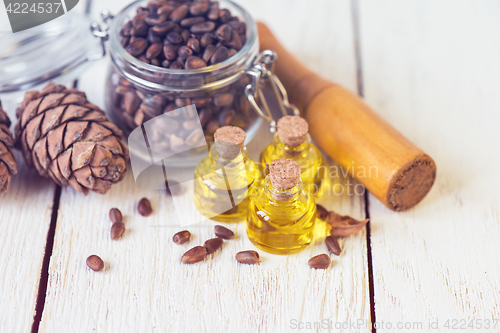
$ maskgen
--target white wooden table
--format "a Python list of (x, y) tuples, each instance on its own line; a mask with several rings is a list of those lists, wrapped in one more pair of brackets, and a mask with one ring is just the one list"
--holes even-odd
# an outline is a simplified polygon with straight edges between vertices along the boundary
[[(49, 180), (40, 178), (34, 171), (27, 172), (19, 154), (20, 176), (14, 177), (9, 193), (0, 197), (0, 332), (222, 332), (290, 332), (304, 326), (304, 331), (373, 331), (369, 322), (377, 322), (376, 331), (500, 331), (500, 147), (500, 2), (493, 0), (313, 0), (238, 0), (255, 18), (267, 22), (283, 43), (314, 70), (360, 94), (393, 125), (432, 156), (438, 165), (438, 179), (432, 191), (416, 208), (404, 213), (391, 212), (372, 196), (322, 197), (320, 203), (335, 211), (362, 219), (366, 214), (372, 219), (367, 230), (342, 241), (343, 251), (327, 271), (311, 270), (306, 263), (310, 256), (327, 252), (323, 240), (326, 231), (319, 225), (314, 245), (302, 253), (277, 259), (264, 253), (261, 266), (245, 266), (235, 263), (234, 254), (251, 246), (245, 235), (244, 222), (230, 227), (236, 231), (236, 239), (225, 243), (221, 253), (197, 265), (180, 265), (180, 254), (214, 235), (211, 227), (192, 228), (193, 241), (180, 247), (170, 240), (179, 227), (157, 227), (173, 222), (173, 203), (161, 192), (138, 189), (131, 174), (106, 195), (83, 195), (70, 188), (59, 189)], [(103, 86), (107, 62), (101, 61), (80, 78), (77, 87), (87, 92), (89, 99), (103, 108)], [(109, 239), (109, 208), (118, 206), (124, 214), (127, 231), (119, 242)], [(116, 0), (94, 0), (90, 8), (95, 17), (103, 7), (116, 13), (125, 2)], [(141, 197), (151, 198), (155, 213), (146, 219), (137, 215), (136, 204)], [(86, 267), (85, 258), (96, 253), (106, 261), (105, 271), (96, 274)], [(270, 138), (264, 127), (259, 138), (249, 145), (254, 158)], [(353, 179), (333, 179), (332, 183), (346, 184)]]

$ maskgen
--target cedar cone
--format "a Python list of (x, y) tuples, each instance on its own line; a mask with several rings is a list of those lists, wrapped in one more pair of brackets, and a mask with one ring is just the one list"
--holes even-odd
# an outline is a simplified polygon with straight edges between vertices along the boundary
[(128, 149), (121, 139), (122, 131), (109, 121), (102, 110), (88, 101), (84, 93), (75, 89), (67, 89), (63, 86), (51, 83), (40, 92), (35, 91), (27, 92), (21, 107), (17, 111), (18, 121), (15, 128), (16, 144), (22, 149), (23, 155), (28, 165), (36, 167), (41, 176), (50, 177), (61, 186), (70, 185), (77, 190), (86, 194), (91, 190), (98, 193), (105, 193), (111, 186), (124, 178), (126, 171), (126, 164), (129, 158)]
[(12, 134), (9, 129), (11, 123), (10, 120), (5, 112), (2, 107), (1, 100), (0, 103), (0, 194), (5, 193), (8, 189), (11, 177), (17, 173), (17, 164), (15, 158), (13, 154), (12, 148), (14, 144), (14, 140)]

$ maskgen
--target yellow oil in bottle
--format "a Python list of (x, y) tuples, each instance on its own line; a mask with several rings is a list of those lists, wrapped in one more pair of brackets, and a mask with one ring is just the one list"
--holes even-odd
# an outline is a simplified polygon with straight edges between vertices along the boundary
[(282, 158), (291, 159), (297, 162), (301, 167), (301, 178), (304, 185), (304, 189), (312, 195), (316, 197), (321, 195), (322, 181), (324, 178), (326, 167), (325, 169), (322, 153), (311, 141), (309, 134), (307, 134), (305, 140), (299, 145), (294, 147), (286, 145), (282, 143), (278, 134), (276, 133), (271, 144), (265, 148), (261, 155), (261, 170), (265, 176), (267, 173), (266, 169), (274, 160)]
[(304, 249), (312, 242), (316, 215), (316, 207), (314, 198), (306, 191), (302, 190), (302, 182), (300, 181), (292, 188), (284, 191), (276, 189), (270, 180), (270, 176), (267, 176), (262, 184), (252, 193), (248, 210), (247, 223), (247, 236), (256, 247), (266, 252), (276, 254), (290, 254), (298, 252)]
[(249, 156), (245, 147), (235, 159), (225, 159), (218, 153), (215, 144), (210, 148), (210, 154), (201, 161), (195, 170), (194, 193), (194, 199), (195, 205), (199, 212), (208, 218), (220, 222), (240, 222), (245, 220), (249, 201), (248, 196), (258, 184), (260, 177), (260, 170), (258, 164), (253, 161)]

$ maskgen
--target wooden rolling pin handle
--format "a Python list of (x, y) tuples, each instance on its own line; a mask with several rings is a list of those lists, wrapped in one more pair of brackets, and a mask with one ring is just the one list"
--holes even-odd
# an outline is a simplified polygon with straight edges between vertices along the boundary
[(368, 189), (375, 196), (389, 208), (395, 211), (407, 210), (421, 201), (430, 190), (436, 178), (436, 165), (432, 158), (408, 140), (375, 112), (356, 95), (341, 86), (321, 77), (307, 68), (285, 49), (274, 36), (265, 24), (258, 23), (260, 46), (261, 50), (272, 49), (279, 55), (275, 65), (275, 71), (287, 90), (291, 100), (301, 111), (301, 115), (308, 121), (310, 134), (319, 147), (330, 156)]

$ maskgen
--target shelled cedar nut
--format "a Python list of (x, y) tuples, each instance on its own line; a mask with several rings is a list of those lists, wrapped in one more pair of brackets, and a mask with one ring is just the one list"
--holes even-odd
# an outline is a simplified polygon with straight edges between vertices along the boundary
[(210, 239), (206, 241), (205, 240), (204, 247), (206, 248), (207, 252), (207, 254), (211, 254), (216, 252), (217, 250), (221, 248), (223, 243), (223, 239), (218, 237)]
[(191, 237), (191, 233), (189, 231), (185, 230), (177, 233), (173, 236), (173, 242), (180, 245), (185, 243), (189, 241)]
[(151, 215), (152, 211), (152, 209), (150, 201), (147, 198), (143, 198), (139, 201), (138, 206), (138, 210), (139, 214), (145, 217)]
[(316, 204), (316, 215), (318, 219), (322, 220), (326, 220), (327, 216), (328, 218), (328, 213), (327, 209), (323, 206), (319, 204)]
[(180, 260), (182, 263), (189, 264), (196, 263), (205, 260), (207, 253), (206, 248), (202, 246), (196, 246), (183, 254)]
[(339, 254), (343, 251), (342, 250), (338, 242), (337, 238), (335, 238), (335, 237), (331, 235), (325, 238), (325, 243), (328, 249), (332, 254), (337, 255), (341, 255)]
[(238, 262), (244, 264), (255, 264), (259, 263), (260, 259), (258, 252), (251, 250), (247, 250), (249, 251), (242, 251), (237, 253), (235, 257)]
[(232, 238), (234, 237), (234, 233), (230, 230), (222, 226), (218, 225), (217, 224), (214, 228), (214, 232), (216, 236), (227, 240)]
[(113, 223), (122, 222), (123, 218), (122, 219), (122, 214), (120, 210), (116, 208), (112, 208), (109, 213), (109, 217), (110, 219)]
[(101, 271), (104, 267), (104, 263), (102, 259), (99, 256), (95, 255), (91, 255), (86, 259), (86, 263), (89, 268), (96, 272)]
[(330, 263), (330, 257), (326, 254), (320, 254), (309, 259), (308, 264), (311, 268), (318, 269), (326, 269), (329, 267)]
[(123, 234), (125, 230), (125, 224), (121, 222), (116, 222), (112, 224), (110, 231), (110, 236), (112, 240), (116, 240), (120, 238)]

